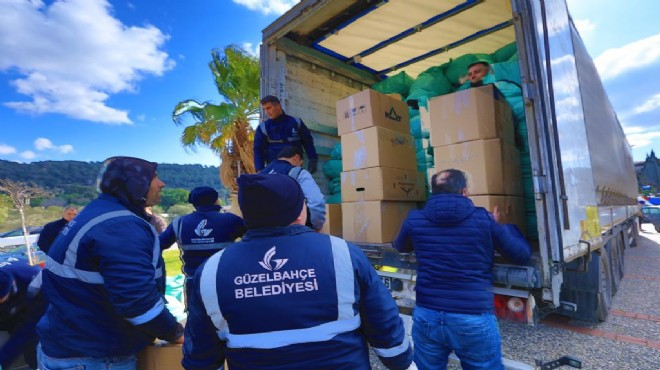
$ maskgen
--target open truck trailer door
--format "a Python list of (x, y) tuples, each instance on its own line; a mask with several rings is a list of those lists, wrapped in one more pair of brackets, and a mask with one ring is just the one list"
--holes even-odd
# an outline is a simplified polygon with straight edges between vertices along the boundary
[[(637, 187), (631, 151), (595, 68), (570, 17), (564, 0), (470, 0), (458, 1), (396, 0), (387, 1), (303, 0), (264, 30), (261, 51), (261, 95), (278, 95), (286, 112), (302, 118), (313, 132), (321, 167), (328, 159), (333, 146), (338, 143), (336, 102), (370, 87), (378, 82), (403, 72), (415, 79), (431, 68), (449, 64), (469, 54), (492, 55), (508, 45), (515, 45), (517, 68), (519, 73), (529, 158), (531, 197), (535, 209), (533, 245), (533, 263), (529, 266), (513, 266), (498, 262), (493, 270), (499, 315), (533, 323), (542, 315), (555, 312), (593, 321), (606, 319), (611, 299), (623, 274), (623, 252), (634, 243), (637, 232)], [(415, 255), (400, 255), (385, 243), (359, 243), (375, 266), (392, 266), (391, 271), (380, 271), (382, 278), (395, 293), (409, 291), (414, 298)], [(322, 189), (329, 190), (328, 181), (320, 170), (315, 176)], [(456, 89), (459, 71), (448, 77)], [(424, 104), (408, 100), (412, 107)]]

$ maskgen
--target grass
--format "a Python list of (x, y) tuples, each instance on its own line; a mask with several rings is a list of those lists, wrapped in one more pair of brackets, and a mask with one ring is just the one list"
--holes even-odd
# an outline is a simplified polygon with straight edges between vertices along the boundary
[(169, 249), (164, 251), (163, 251), (162, 255), (165, 263), (166, 272), (167, 276), (172, 276), (177, 275), (182, 273), (181, 267), (182, 263), (179, 257), (179, 249)]

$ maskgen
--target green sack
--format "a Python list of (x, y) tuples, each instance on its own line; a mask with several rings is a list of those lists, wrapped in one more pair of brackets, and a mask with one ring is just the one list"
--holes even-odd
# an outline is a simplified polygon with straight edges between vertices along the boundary
[(391, 76), (371, 86), (371, 88), (375, 90), (384, 94), (400, 94), (404, 100), (407, 96), (414, 79), (408, 75), (405, 71), (403, 71), (393, 76)]
[(331, 160), (332, 159), (340, 159), (342, 158), (341, 147), (341, 143), (339, 143), (334, 145), (330, 155)]
[(453, 87), (445, 75), (441, 67), (437, 66), (436, 67), (432, 67), (421, 73), (414, 81), (410, 88), (410, 92), (406, 100), (409, 101), (416, 100), (420, 106), (427, 108), (429, 98), (450, 93)]
[(508, 61), (515, 54), (517, 58), (517, 47), (515, 42), (513, 42), (500, 48), (491, 54), (492, 59), (494, 63)]
[(339, 159), (330, 159), (325, 163), (323, 167), (323, 171), (326, 176), (331, 179), (339, 177), (342, 171), (342, 161)]
[(326, 201), (325, 199), (326, 204), (340, 204), (341, 202), (341, 193), (336, 193), (326, 197)]

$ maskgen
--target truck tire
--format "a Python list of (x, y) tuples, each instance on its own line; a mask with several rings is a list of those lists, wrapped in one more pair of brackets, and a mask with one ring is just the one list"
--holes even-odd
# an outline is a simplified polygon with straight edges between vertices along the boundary
[(654, 225), (654, 227), (657, 233), (660, 233), (660, 225)]
[(618, 236), (611, 240), (609, 244), (609, 249), (608, 258), (610, 266), (610, 273), (612, 285), (612, 296), (616, 295), (619, 285), (620, 281), (619, 264), (619, 253), (620, 236)]
[(597, 298), (598, 296), (598, 320), (602, 322), (607, 319), (611, 307), (612, 289), (612, 280), (609, 260), (607, 251), (602, 249), (600, 254), (595, 252), (599, 259), (599, 284)]

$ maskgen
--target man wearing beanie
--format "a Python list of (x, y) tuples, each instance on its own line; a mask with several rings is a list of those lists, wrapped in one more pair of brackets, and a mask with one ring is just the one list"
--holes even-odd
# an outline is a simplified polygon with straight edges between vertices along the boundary
[(0, 347), (0, 368), (9, 369), (11, 365), (22, 353), (26, 362), (31, 369), (37, 369), (36, 348), (39, 340), (35, 328), (36, 324), (46, 308), (46, 303), (39, 291), (39, 275), (41, 268), (37, 266), (32, 266), (23, 261), (0, 262), (0, 330), (9, 332), (9, 340)]
[(50, 248), (43, 276), (43, 292), (49, 303), (48, 309), (37, 326), (40, 342), (38, 353), (40, 365), (50, 369), (75, 368), (90, 368), (136, 369), (136, 354), (158, 338), (171, 342), (182, 342), (183, 328), (165, 307), (163, 265), (157, 233), (150, 223), (145, 207), (157, 204), (164, 184), (157, 176), (155, 163), (132, 157), (113, 157), (103, 163), (97, 182), (101, 194), (84, 208), (75, 219), (68, 223)]
[(405, 334), (396, 304), (361, 250), (339, 238), (315, 232), (304, 225), (307, 213), (302, 189), (291, 176), (277, 174), (242, 175), (238, 180), (238, 201), (248, 230), (242, 240), (213, 255), (196, 273), (192, 281), (182, 363), (185, 369), (218, 369), (226, 360), (230, 369), (327, 369), (370, 370), (368, 344), (372, 347), (385, 366), (391, 369), (407, 369), (412, 361), (412, 350)]
[(185, 292), (187, 300), (188, 294), (188, 280), (192, 277), (199, 266), (215, 253), (221, 250), (244, 234), (246, 229), (242, 218), (230, 213), (221, 213), (221, 207), (217, 204), (218, 193), (215, 189), (208, 187), (197, 187), (190, 192), (188, 202), (195, 206), (195, 211), (187, 215), (175, 218), (172, 222), (159, 237), (162, 250), (168, 248), (176, 241), (178, 244), (183, 264), (182, 269), (186, 277)]

